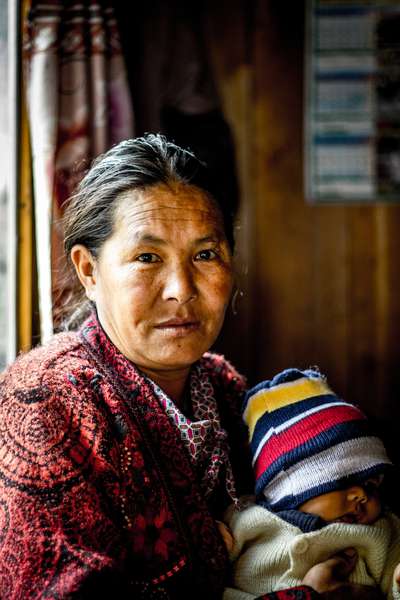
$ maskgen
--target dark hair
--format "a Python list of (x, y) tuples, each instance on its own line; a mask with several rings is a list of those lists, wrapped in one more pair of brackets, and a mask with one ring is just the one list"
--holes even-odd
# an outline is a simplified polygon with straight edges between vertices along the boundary
[(189, 151), (181, 148), (168, 140), (162, 135), (148, 134), (143, 137), (123, 141), (96, 159), (69, 201), (64, 218), (64, 248), (68, 258), (74, 244), (83, 244), (96, 257), (99, 250), (112, 233), (116, 200), (124, 192), (135, 189), (142, 190), (158, 184), (169, 184), (177, 182), (193, 185), (205, 191), (213, 198), (220, 209), (224, 222), (225, 233), (230, 246), (233, 251), (233, 215), (224, 214), (223, 205), (217, 198), (205, 165)]

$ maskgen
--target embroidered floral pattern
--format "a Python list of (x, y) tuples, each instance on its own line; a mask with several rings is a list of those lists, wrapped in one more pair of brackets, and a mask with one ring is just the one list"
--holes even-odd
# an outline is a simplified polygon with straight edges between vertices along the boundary
[(134, 537), (133, 543), (135, 552), (143, 554), (144, 558), (148, 560), (155, 554), (165, 560), (169, 559), (169, 551), (168, 544), (176, 538), (174, 526), (170, 519), (170, 514), (164, 509), (156, 516), (153, 515), (150, 509), (141, 514), (137, 515), (134, 520), (132, 529)]

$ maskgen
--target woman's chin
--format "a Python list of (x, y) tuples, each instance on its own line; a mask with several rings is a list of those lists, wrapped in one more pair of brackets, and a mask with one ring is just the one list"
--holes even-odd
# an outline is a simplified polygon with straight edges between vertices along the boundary
[(162, 368), (187, 368), (200, 359), (205, 352), (211, 347), (214, 342), (214, 338), (208, 335), (200, 334), (199, 330), (182, 332), (178, 331), (168, 335), (164, 334), (152, 343), (152, 351), (149, 357), (154, 364), (158, 364)]
[(173, 354), (163, 354), (159, 356), (155, 356), (152, 361), (152, 368), (155, 370), (165, 371), (184, 370), (188, 370), (196, 362), (200, 359), (203, 353), (201, 354), (197, 351), (196, 353), (186, 352), (177, 352)]

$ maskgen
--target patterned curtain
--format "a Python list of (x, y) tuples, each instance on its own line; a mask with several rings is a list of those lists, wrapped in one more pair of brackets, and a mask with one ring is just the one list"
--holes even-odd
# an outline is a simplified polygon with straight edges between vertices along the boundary
[(82, 0), (31, 0), (24, 30), (24, 69), (31, 143), (39, 301), (42, 343), (51, 336), (60, 319), (60, 308), (69, 289), (65, 279), (66, 267), (62, 249), (60, 221), (67, 199), (94, 157), (122, 139), (130, 137), (134, 134), (132, 105), (113, 7), (108, 1)]

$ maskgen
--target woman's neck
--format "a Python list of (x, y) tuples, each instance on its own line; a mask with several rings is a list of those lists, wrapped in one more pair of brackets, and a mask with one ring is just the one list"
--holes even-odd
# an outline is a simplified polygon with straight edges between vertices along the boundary
[(140, 367), (140, 369), (162, 389), (175, 403), (179, 408), (183, 408), (184, 399), (190, 371), (190, 368), (186, 368), (182, 370), (172, 371), (156, 371), (146, 368)]

